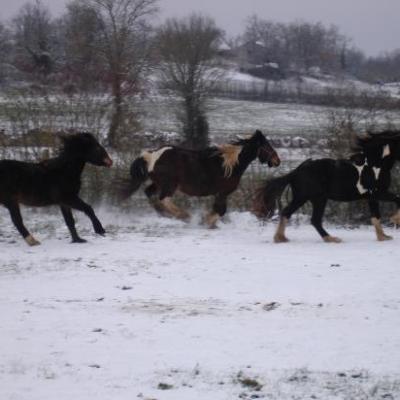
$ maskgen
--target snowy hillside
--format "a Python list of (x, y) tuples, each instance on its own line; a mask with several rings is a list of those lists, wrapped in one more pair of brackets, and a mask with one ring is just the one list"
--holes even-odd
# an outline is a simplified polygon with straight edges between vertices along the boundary
[(352, 92), (376, 94), (383, 92), (389, 97), (400, 98), (400, 84), (396, 82), (384, 84), (380, 83), (371, 84), (351, 77), (338, 77), (331, 75), (322, 74), (314, 75), (306, 75), (290, 76), (285, 79), (275, 80), (262, 79), (249, 74), (230, 69), (227, 69), (225, 77), (225, 82), (221, 84), (221, 87), (225, 86), (231, 90), (239, 90), (261, 92), (268, 90), (279, 92), (294, 93), (299, 92), (317, 95), (326, 94), (328, 90), (333, 91)]
[(220, 229), (209, 231), (198, 225), (199, 215), (188, 225), (152, 215), (121, 215), (101, 210), (97, 213), (109, 232), (106, 237), (94, 237), (84, 216), (79, 218), (79, 230), (90, 243), (72, 246), (60, 216), (26, 212), (26, 223), (43, 244), (29, 249), (11, 226), (7, 213), (0, 209), (2, 255), (0, 271), (0, 398), (7, 400), (110, 400), (155, 399), (159, 400), (306, 399), (396, 399), (400, 397), (400, 313), (398, 252), (400, 232), (388, 228), (388, 233), (395, 237), (391, 242), (377, 243), (372, 229), (330, 229), (345, 241), (337, 246), (323, 243), (310, 225), (289, 229), (290, 244), (278, 245), (272, 243), (273, 223), (263, 227), (248, 213), (231, 213), (229, 222), (220, 224)]

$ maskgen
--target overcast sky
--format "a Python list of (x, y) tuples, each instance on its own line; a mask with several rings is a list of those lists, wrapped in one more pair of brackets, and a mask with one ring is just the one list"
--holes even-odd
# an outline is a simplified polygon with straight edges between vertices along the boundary
[[(161, 10), (160, 21), (167, 16), (183, 16), (194, 11), (199, 11), (214, 17), (218, 25), (226, 31), (229, 36), (242, 33), (247, 15), (257, 14), (261, 18), (285, 22), (299, 19), (312, 22), (321, 21), (327, 24), (337, 24), (342, 32), (353, 39), (353, 43), (370, 55), (376, 55), (384, 51), (389, 51), (400, 48), (400, 0), (159, 0)], [(27, 0), (0, 0), (0, 17), (3, 21), (13, 15)], [(64, 11), (64, 5), (69, 0), (42, 0), (43, 4), (48, 4), (54, 16)]]

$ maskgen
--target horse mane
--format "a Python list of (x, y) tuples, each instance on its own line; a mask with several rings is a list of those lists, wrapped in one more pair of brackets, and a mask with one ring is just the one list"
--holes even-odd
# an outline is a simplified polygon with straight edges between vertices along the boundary
[(218, 146), (218, 151), (220, 155), (223, 159), (224, 177), (229, 177), (232, 175), (233, 169), (239, 161), (239, 155), (242, 149), (242, 145), (232, 144), (224, 144)]
[(219, 154), (223, 159), (224, 177), (228, 178), (232, 175), (233, 169), (239, 162), (239, 154), (241, 153), (243, 146), (247, 145), (254, 135), (249, 134), (244, 137), (239, 137), (238, 139), (233, 141), (228, 144), (219, 145), (217, 147)]
[(251, 134), (248, 134), (244, 136), (246, 137), (238, 137), (237, 140), (230, 142), (230, 145), (237, 146), (243, 146), (247, 144), (248, 144), (249, 140), (255, 135)]
[(391, 142), (400, 140), (400, 131), (386, 130), (381, 132), (375, 133), (368, 131), (363, 135), (358, 135), (355, 140), (355, 145), (353, 149), (357, 151), (373, 147), (385, 145)]

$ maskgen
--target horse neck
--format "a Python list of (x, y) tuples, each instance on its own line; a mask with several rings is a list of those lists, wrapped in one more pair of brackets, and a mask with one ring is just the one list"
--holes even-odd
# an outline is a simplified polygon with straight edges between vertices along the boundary
[(240, 152), (239, 157), (238, 170), (242, 173), (246, 170), (249, 165), (257, 156), (257, 150), (258, 150), (255, 146), (250, 143), (243, 146), (241, 153)]
[(71, 153), (62, 152), (59, 156), (54, 159), (52, 164), (53, 168), (62, 171), (66, 175), (72, 178), (79, 178), (84, 168), (86, 162), (83, 158), (70, 154)]
[(364, 152), (366, 159), (369, 165), (381, 167), (390, 170), (393, 166), (395, 162), (395, 158), (393, 154), (393, 146), (389, 146), (390, 151), (389, 155), (384, 156), (384, 150), (387, 145), (385, 144), (380, 146), (376, 149), (369, 149), (371, 150), (366, 149)]

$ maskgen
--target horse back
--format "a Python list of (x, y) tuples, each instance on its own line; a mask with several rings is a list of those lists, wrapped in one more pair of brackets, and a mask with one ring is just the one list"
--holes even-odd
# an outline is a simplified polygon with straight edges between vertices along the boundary
[[(17, 201), (23, 204), (33, 206), (44, 206), (57, 203), (65, 191), (64, 187), (67, 180), (53, 169), (47, 167), (45, 163), (32, 163), (13, 160), (2, 160), (0, 163), (0, 202), (4, 204), (10, 201)], [(67, 182), (68, 187), (76, 186), (75, 182)], [(72, 189), (74, 191), (79, 188)]]
[[(155, 165), (150, 177), (160, 185), (166, 184), (170, 184), (176, 187), (181, 191), (189, 195), (200, 196), (206, 196), (214, 194), (221, 190), (221, 186), (228, 180), (224, 177), (224, 171), (222, 166), (223, 160), (218, 151), (218, 148), (211, 147), (203, 150), (189, 150), (177, 147), (173, 147), (161, 155)], [(232, 190), (238, 185), (236, 183)]]
[(328, 158), (309, 160), (302, 164), (295, 173), (292, 181), (292, 185), (300, 197), (308, 198), (325, 197), (332, 200), (345, 201), (351, 201), (361, 197), (357, 189), (357, 183), (359, 176), (357, 170), (352, 163), (344, 159), (337, 160)]

